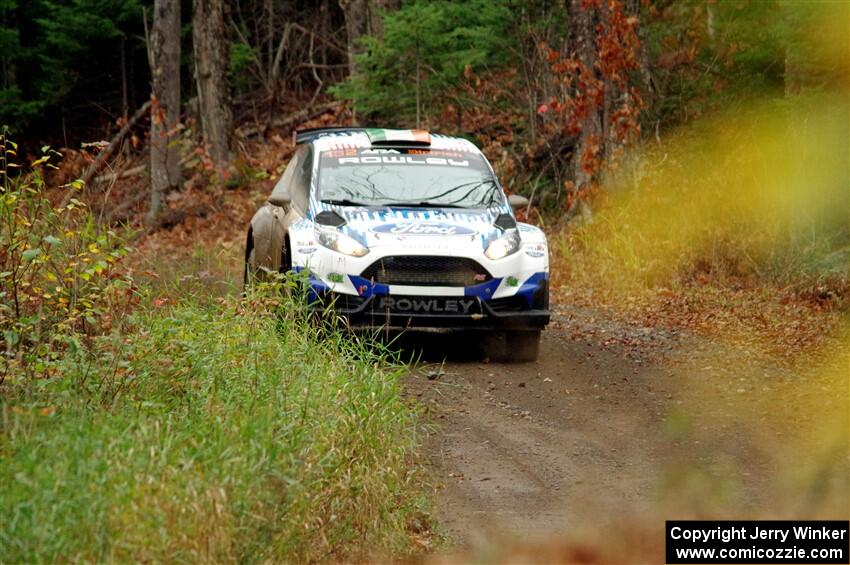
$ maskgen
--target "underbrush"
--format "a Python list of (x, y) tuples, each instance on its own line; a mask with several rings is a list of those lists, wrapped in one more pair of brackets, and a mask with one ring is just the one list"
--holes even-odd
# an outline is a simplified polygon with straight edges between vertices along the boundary
[(816, 341), (843, 318), (850, 307), (850, 184), (847, 170), (847, 102), (824, 94), (809, 100), (765, 104), (750, 111), (716, 116), (675, 133), (658, 145), (646, 144), (639, 156), (608, 175), (606, 197), (598, 202), (592, 219), (553, 236), (553, 282), (567, 302), (583, 300), (639, 312), (646, 317), (663, 315), (680, 324), (712, 327), (729, 337), (737, 329), (745, 333), (760, 325), (764, 335), (787, 329), (789, 321), (802, 327), (791, 338), (804, 334), (801, 342)]
[(336, 330), (312, 326), (290, 301), (258, 299), (247, 305), (227, 299), (207, 304), (186, 300), (174, 306), (136, 310), (125, 332), (100, 337), (92, 350), (69, 353), (61, 362), (59, 377), (5, 389), (0, 440), (0, 560), (11, 562), (38, 560), (149, 561), (306, 561), (360, 557), (379, 551), (408, 552), (411, 534), (426, 529), (416, 488), (417, 477), (408, 466), (415, 438), (413, 415), (400, 396), (399, 377), (404, 369), (374, 345), (356, 341)]
[(65, 561), (181, 561), (206, 562), (359, 560), (382, 555), (404, 555), (428, 544), (429, 524), (413, 451), (416, 439), (414, 410), (401, 398), (399, 378), (407, 369), (385, 347), (343, 332), (333, 321), (312, 319), (289, 281), (270, 284), (242, 299), (232, 287), (226, 296), (212, 291), (203, 276), (153, 281), (148, 274), (129, 275), (120, 234), (102, 231), (81, 202), (58, 208), (45, 197), (40, 168), (13, 176), (5, 166), (0, 219), (2, 366), (0, 377), (0, 562)]
[[(72, 197), (66, 206), (54, 206), (45, 194), (45, 169), (57, 168), (50, 162), (60, 155), (46, 147), (42, 148), (43, 155), (24, 171), (17, 162), (17, 145), (0, 133), (0, 268), (0, 335), (3, 347), (0, 351), (0, 385), (7, 378), (39, 379), (55, 374), (55, 362), (67, 347), (78, 346), (81, 339), (110, 330), (136, 298), (131, 277), (115, 267), (130, 251), (119, 235), (100, 226), (83, 203)], [(79, 190), (81, 183), (75, 182), (61, 187), (63, 192)]]

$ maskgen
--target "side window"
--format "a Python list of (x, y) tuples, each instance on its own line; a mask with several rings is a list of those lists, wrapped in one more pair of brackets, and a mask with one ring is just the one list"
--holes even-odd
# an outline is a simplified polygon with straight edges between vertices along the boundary
[(312, 175), (312, 148), (308, 145), (301, 154), (294, 177), (290, 186), (291, 197), (293, 205), (301, 212), (306, 213), (309, 204), (309, 194)]

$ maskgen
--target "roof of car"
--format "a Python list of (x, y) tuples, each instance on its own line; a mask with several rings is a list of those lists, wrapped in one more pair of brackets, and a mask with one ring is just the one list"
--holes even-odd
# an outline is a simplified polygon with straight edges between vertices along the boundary
[(296, 131), (294, 136), (297, 143), (311, 143), (319, 151), (348, 148), (393, 147), (417, 147), (434, 149), (463, 151), (480, 153), (479, 149), (471, 142), (463, 138), (447, 136), (428, 132), (424, 130), (408, 130), (377, 128), (341, 128), (335, 127)]

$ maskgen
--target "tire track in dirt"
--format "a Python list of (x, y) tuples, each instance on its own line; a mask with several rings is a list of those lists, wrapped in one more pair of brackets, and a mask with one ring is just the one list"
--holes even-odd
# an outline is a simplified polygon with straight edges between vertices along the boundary
[[(486, 363), (470, 356), (471, 344), (455, 337), (430, 339), (422, 351), (430, 365), (423, 365), (407, 378), (407, 391), (425, 406), (429, 427), (423, 448), (437, 489), (437, 517), (444, 532), (461, 546), (481, 547), (494, 543), (526, 542), (557, 537), (590, 523), (615, 521), (623, 514), (655, 516), (663, 528), (663, 497), (671, 498), (688, 512), (695, 505), (719, 503), (723, 508), (741, 512), (769, 512), (772, 495), (769, 485), (777, 470), (760, 437), (734, 419), (742, 407), (727, 400), (743, 390), (737, 387), (760, 388), (762, 381), (795, 378), (776, 367), (759, 367), (749, 386), (735, 371), (754, 364), (752, 357), (717, 349), (705, 339), (626, 324), (589, 310), (572, 309), (554, 316), (552, 325), (544, 333), (538, 362), (523, 364)], [(702, 408), (687, 390), (694, 382), (717, 383), (710, 407)], [(714, 425), (718, 410), (733, 417), (732, 424)], [(675, 427), (681, 413), (690, 418), (686, 434)], [(718, 367), (717, 357), (725, 358), (728, 367)]]
[(544, 331), (539, 362), (527, 364), (499, 364), (460, 360), (448, 361), (437, 380), (429, 380), (422, 370), (409, 378), (409, 387), (427, 407), (437, 425), (428, 438), (426, 447), (431, 465), (442, 484), (438, 503), (439, 519), (451, 537), (462, 543), (476, 544), (506, 534), (520, 539), (545, 538), (570, 527), (578, 518), (610, 504), (640, 504), (652, 486), (656, 463), (665, 444), (641, 432), (661, 426), (665, 411), (657, 376), (652, 369), (636, 367), (635, 362), (613, 352), (569, 340), (562, 329)]

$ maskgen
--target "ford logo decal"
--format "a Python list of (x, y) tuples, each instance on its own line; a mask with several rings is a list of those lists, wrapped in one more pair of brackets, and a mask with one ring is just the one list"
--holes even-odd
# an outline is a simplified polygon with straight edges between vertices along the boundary
[(394, 223), (384, 224), (371, 228), (371, 232), (398, 235), (439, 235), (443, 236), (462, 235), (473, 235), (478, 232), (468, 227), (459, 225), (440, 222), (406, 221), (401, 221)]

